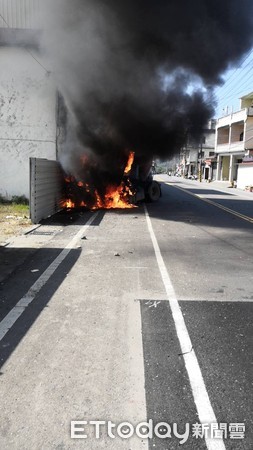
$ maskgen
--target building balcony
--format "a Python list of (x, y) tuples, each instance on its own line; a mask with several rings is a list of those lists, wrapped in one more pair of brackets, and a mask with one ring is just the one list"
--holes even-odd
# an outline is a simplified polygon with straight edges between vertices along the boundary
[(245, 142), (243, 141), (240, 141), (236, 142), (222, 144), (218, 144), (216, 147), (216, 153), (241, 153), (245, 151)]
[(217, 128), (228, 126), (229, 126), (233, 123), (239, 122), (246, 121), (247, 117), (253, 117), (253, 107), (249, 107), (238, 111), (222, 117), (217, 120)]

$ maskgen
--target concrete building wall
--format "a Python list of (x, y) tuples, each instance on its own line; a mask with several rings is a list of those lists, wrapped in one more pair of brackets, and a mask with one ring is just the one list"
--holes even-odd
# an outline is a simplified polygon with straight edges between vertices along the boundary
[(253, 149), (253, 93), (249, 93), (249, 94), (241, 98), (241, 110), (218, 119), (216, 130), (216, 141), (215, 150), (218, 159), (217, 176), (217, 180), (226, 180), (233, 181), (237, 180), (238, 185), (238, 178), (240, 173), (239, 185), (244, 187), (246, 184), (246, 180), (243, 180), (243, 176), (248, 176), (248, 172), (244, 169), (240, 171), (241, 166), (240, 163), (248, 152)]
[(237, 187), (241, 189), (245, 189), (246, 186), (253, 186), (253, 163), (250, 163), (246, 164), (240, 164), (238, 169), (237, 186)]
[(1, 63), (0, 82), (0, 195), (9, 198), (13, 195), (24, 195), (29, 198), (29, 157), (38, 157), (56, 160), (56, 90), (51, 78), (26, 50), (20, 48), (0, 47), (0, 59)]
[(244, 131), (244, 122), (236, 122), (238, 123), (233, 123), (231, 126), (231, 142), (236, 142), (243, 141), (244, 137), (243, 135)]
[(213, 130), (205, 134), (205, 144), (203, 145), (203, 149), (205, 148), (209, 149), (213, 149), (214, 151), (215, 143), (215, 130)]
[(222, 180), (225, 181), (229, 180), (229, 169), (230, 157), (228, 156), (223, 156), (222, 161)]
[(43, 0), (0, 0), (0, 28), (30, 29), (35, 29), (40, 27), (40, 13)]
[(217, 145), (227, 144), (229, 141), (229, 126), (223, 126), (225, 127), (218, 128), (217, 131)]
[(253, 117), (248, 117), (246, 124), (245, 131), (245, 148), (249, 148), (252, 149), (253, 147)]
[(240, 103), (240, 107), (241, 109), (251, 107), (253, 104), (253, 93), (250, 93), (246, 95), (242, 97), (241, 96)]

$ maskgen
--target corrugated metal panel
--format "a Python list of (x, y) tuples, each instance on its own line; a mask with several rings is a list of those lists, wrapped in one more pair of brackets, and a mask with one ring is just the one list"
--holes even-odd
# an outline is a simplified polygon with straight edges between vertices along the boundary
[(30, 216), (33, 223), (38, 223), (42, 220), (52, 215), (61, 209), (62, 189), (63, 175), (59, 163), (56, 161), (39, 158), (30, 158)]
[(43, 0), (0, 0), (0, 28), (30, 29), (36, 29), (40, 28), (40, 13)]

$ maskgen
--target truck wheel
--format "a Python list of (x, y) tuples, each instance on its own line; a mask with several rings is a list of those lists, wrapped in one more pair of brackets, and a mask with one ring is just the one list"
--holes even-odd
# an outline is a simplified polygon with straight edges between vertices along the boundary
[(151, 202), (154, 202), (158, 200), (161, 196), (161, 188), (159, 183), (155, 181), (152, 181), (149, 185), (146, 192), (146, 199)]

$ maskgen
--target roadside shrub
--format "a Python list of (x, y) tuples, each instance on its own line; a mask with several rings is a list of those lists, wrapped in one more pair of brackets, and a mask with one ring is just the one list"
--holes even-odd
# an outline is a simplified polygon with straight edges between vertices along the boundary
[(10, 203), (7, 199), (0, 194), (0, 204), (6, 204)]
[(29, 200), (23, 195), (22, 196), (18, 196), (14, 195), (13, 197), (12, 195), (11, 203), (14, 204), (23, 205), (27, 205), (29, 204)]

